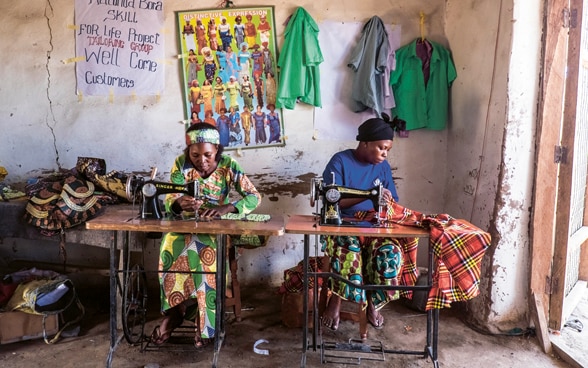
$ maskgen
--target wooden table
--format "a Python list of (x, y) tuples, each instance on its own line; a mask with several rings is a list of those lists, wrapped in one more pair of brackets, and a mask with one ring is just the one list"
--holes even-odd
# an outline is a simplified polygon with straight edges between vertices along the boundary
[[(317, 348), (317, 334), (319, 323), (317, 303), (318, 296), (317, 287), (313, 289), (313, 309), (311, 314), (313, 319), (312, 342), (309, 347), (308, 334), (308, 299), (309, 277), (333, 276), (323, 272), (309, 272), (310, 242), (310, 235), (385, 237), (392, 238), (429, 238), (429, 232), (425, 229), (394, 224), (389, 227), (366, 227), (319, 225), (318, 217), (310, 215), (293, 215), (287, 221), (285, 229), (286, 233), (304, 234), (304, 259), (303, 266), (304, 270), (303, 337), (301, 368), (306, 366), (306, 352), (311, 346), (314, 352)], [(427, 332), (426, 345), (423, 350), (384, 350), (383, 353), (396, 354), (405, 354), (430, 356), (435, 367), (438, 367), (437, 355), (438, 325), (439, 309), (427, 311)], [(429, 269), (427, 286), (406, 286), (402, 285), (391, 286), (363, 285), (365, 290), (430, 290), (432, 283), (432, 275), (434, 256), (433, 249), (429, 243), (428, 256), (428, 265)], [(318, 255), (318, 245), (315, 241), (314, 254)]]
[[(284, 234), (284, 222), (282, 217), (273, 215), (270, 221), (263, 222), (224, 220), (201, 221), (175, 220), (161, 219), (163, 220), (140, 219), (138, 209), (115, 209), (107, 208), (104, 214), (85, 223), (88, 230), (107, 230), (114, 231), (110, 248), (110, 348), (107, 359), (106, 366), (111, 367), (113, 355), (119, 340), (117, 336), (117, 297), (116, 299), (118, 269), (116, 263), (117, 234), (119, 230), (126, 234), (123, 239), (128, 239), (129, 232), (172, 232), (198, 234), (203, 233), (216, 235), (217, 241), (217, 271), (216, 275), (217, 289), (216, 310), (217, 310), (215, 343), (212, 367), (216, 367), (219, 353), (223, 343), (225, 334), (223, 317), (226, 285), (226, 258), (227, 236), (235, 235), (279, 236)], [(123, 241), (123, 247), (128, 246), (128, 241)]]

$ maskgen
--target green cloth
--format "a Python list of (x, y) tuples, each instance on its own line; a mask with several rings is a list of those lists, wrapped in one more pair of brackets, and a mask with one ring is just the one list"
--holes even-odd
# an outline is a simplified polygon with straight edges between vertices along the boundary
[(220, 219), (233, 220), (247, 221), (258, 222), (266, 222), (270, 220), (271, 218), (272, 217), (268, 214), (247, 214), (231, 213), (227, 213), (229, 214), (222, 215)]
[(10, 188), (9, 186), (5, 186), (1, 183), (0, 182), (0, 187), (1, 191), (0, 194), (2, 198), (8, 200), (22, 197), (26, 196), (26, 194), (18, 190)]
[(289, 21), (285, 31), (285, 38), (283, 47), (279, 56), (278, 65), (280, 69), (280, 79), (277, 93), (276, 108), (294, 109), (297, 100), (321, 108), (320, 83), (320, 74), (319, 65), (324, 61), (318, 39), (319, 29), (313, 18), (300, 6)]
[(409, 44), (402, 47), (396, 51), (396, 69), (391, 72), (390, 81), (396, 103), (396, 107), (392, 109), (392, 115), (406, 121), (406, 130), (412, 130), (422, 128), (426, 128), (434, 130), (441, 130), (445, 128), (448, 120), (449, 90), (457, 75), (450, 51), (439, 44), (432, 41), (428, 41), (432, 46), (432, 51), (430, 59), (430, 71), (428, 83), (425, 88), (422, 60), (417, 56), (416, 47), (417, 39)]

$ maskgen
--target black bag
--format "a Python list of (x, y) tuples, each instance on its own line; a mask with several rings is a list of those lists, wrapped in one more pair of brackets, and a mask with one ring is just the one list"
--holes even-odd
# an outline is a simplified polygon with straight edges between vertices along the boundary
[[(11, 298), (6, 305), (7, 310), (24, 312), (43, 316), (43, 336), (46, 343), (51, 344), (57, 341), (64, 330), (73, 325), (81, 321), (85, 314), (85, 310), (78, 297), (74, 286), (71, 280), (67, 279), (41, 279), (27, 282), (19, 285)], [(50, 339), (47, 335), (45, 324), (47, 316), (56, 314), (67, 315), (66, 319), (62, 321), (60, 317), (60, 327), (55, 336)]]

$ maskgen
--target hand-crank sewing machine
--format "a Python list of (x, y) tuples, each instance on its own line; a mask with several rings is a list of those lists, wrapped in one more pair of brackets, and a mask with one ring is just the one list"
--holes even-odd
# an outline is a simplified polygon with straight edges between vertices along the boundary
[[(348, 198), (362, 198), (367, 200), (371, 200), (376, 211), (375, 223), (368, 226), (383, 226), (383, 221), (381, 214), (385, 202), (383, 198), (383, 186), (380, 184), (368, 190), (362, 190), (343, 186), (335, 184), (335, 174), (331, 172), (332, 176), (332, 184), (325, 185), (322, 177), (316, 177), (311, 180), (310, 197), (310, 203), (313, 208), (316, 203), (316, 213), (320, 214), (319, 219), (319, 225), (325, 225), (348, 226), (362, 226), (358, 221), (354, 221), (342, 218), (339, 206), (340, 200)], [(322, 206), (319, 213), (318, 200), (322, 200)]]
[(182, 193), (193, 196), (196, 199), (202, 199), (200, 192), (199, 182), (197, 181), (185, 184), (177, 184), (166, 182), (154, 181), (157, 168), (153, 168), (149, 178), (139, 177), (132, 175), (128, 177), (126, 184), (126, 194), (129, 201), (134, 202), (134, 199), (140, 197), (141, 201), (140, 215), (142, 219), (160, 219), (164, 217), (164, 213), (161, 208), (159, 195), (173, 193)]

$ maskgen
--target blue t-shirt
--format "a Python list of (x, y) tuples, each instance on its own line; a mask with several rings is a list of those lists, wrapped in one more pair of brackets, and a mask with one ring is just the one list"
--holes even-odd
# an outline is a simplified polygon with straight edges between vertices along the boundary
[[(356, 159), (352, 149), (348, 149), (337, 153), (332, 157), (326, 166), (323, 173), (323, 181), (325, 185), (333, 184), (332, 171), (335, 175), (335, 184), (362, 190), (367, 190), (381, 184), (390, 191), (395, 201), (398, 201), (398, 196), (392, 176), (392, 171), (388, 162), (384, 161), (378, 164), (364, 163)], [(353, 217), (354, 213), (358, 211), (368, 211), (374, 209), (371, 200), (366, 200), (346, 209), (341, 209), (341, 213), (343, 217)]]

